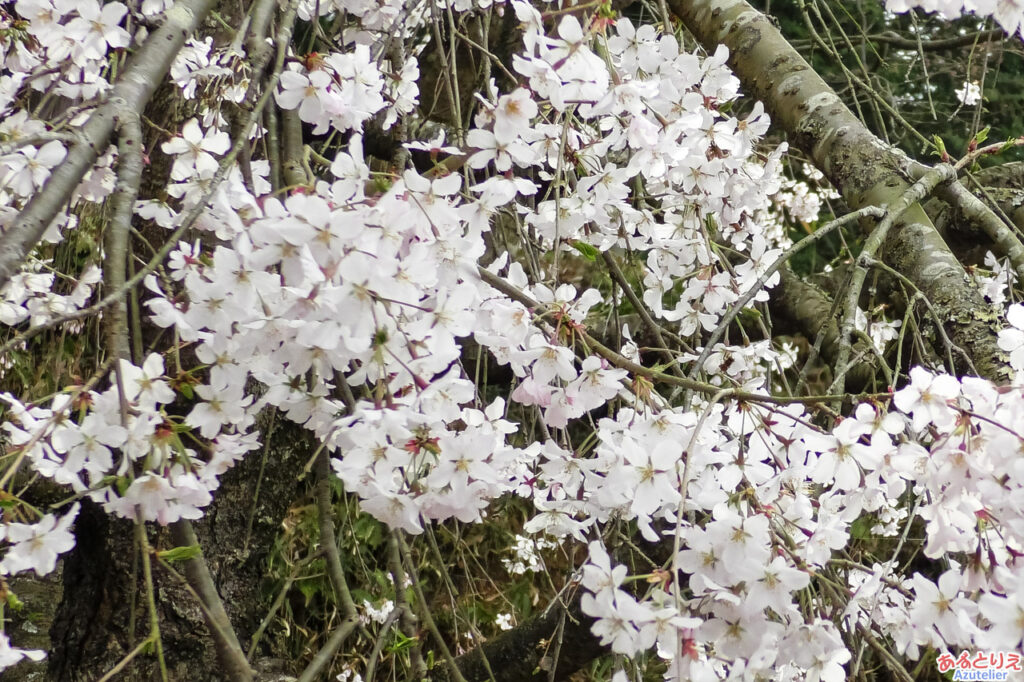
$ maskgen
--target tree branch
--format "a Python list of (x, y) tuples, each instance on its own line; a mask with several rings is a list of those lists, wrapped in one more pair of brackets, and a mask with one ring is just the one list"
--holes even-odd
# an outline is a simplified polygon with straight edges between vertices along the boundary
[[(540, 615), (502, 634), (479, 647), (455, 659), (455, 663), (466, 682), (561, 682), (569, 679), (572, 674), (608, 651), (590, 631), (592, 620), (581, 612), (577, 597), (566, 608), (557, 603)], [(561, 639), (560, 654), (555, 662), (548, 653), (563, 613), (565, 617)], [(450, 682), (454, 679), (442, 664), (430, 670), (433, 682)], [(488, 672), (488, 663), (493, 676)]]
[[(226, 679), (244, 682), (252, 682), (254, 676), (219, 595), (213, 578), (201, 552), (198, 556), (184, 561), (185, 576), (205, 607), (203, 611), (215, 640), (217, 656)], [(178, 546), (187, 547), (198, 546), (198, 542), (190, 522), (184, 518), (170, 525), (172, 537)]]

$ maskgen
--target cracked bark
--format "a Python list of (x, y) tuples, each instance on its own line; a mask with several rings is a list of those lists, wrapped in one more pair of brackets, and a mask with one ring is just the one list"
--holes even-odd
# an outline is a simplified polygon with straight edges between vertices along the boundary
[[(224, 475), (222, 484), (206, 516), (195, 524), (195, 531), (230, 621), (241, 641), (247, 641), (265, 614), (266, 563), (290, 503), (300, 495), (294, 473), (308, 458), (313, 446), (303, 428), (285, 421), (263, 435), (269, 441), (264, 450), (253, 452)], [(39, 678), (56, 682), (81, 682), (98, 679), (146, 636), (145, 606), (140, 585), (132, 567), (133, 552), (131, 523), (111, 517), (93, 503), (84, 504), (75, 528), (78, 543), (63, 563), (63, 597), (50, 632), (52, 652), (46, 675)], [(154, 572), (165, 652), (172, 681), (212, 682), (230, 679), (219, 666), (215, 643), (200, 607), (177, 581), (157, 565)], [(127, 682), (142, 682), (160, 678), (152, 655), (139, 656), (117, 679)], [(276, 679), (281, 671), (293, 672), (289, 662), (264, 656), (263, 650), (253, 662), (257, 680)], [(160, 550), (175, 546), (167, 531), (150, 527), (150, 542)], [(258, 497), (254, 489), (262, 474), (262, 484)], [(244, 548), (238, 545), (241, 538), (249, 540)]]
[[(899, 150), (889, 146), (872, 134), (815, 72), (766, 17), (742, 0), (668, 0), (669, 7), (690, 31), (709, 51), (724, 43), (730, 50), (729, 65), (742, 82), (745, 93), (762, 101), (773, 118), (773, 124), (788, 133), (793, 144), (808, 154), (852, 208), (893, 205), (911, 185), (910, 160)], [(1002, 325), (1001, 316), (981, 296), (920, 205), (914, 204), (890, 232), (883, 245), (883, 261), (913, 282), (930, 299), (952, 341), (966, 351), (982, 376), (1001, 383), (1010, 378), (1005, 354), (998, 348), (996, 335)]]

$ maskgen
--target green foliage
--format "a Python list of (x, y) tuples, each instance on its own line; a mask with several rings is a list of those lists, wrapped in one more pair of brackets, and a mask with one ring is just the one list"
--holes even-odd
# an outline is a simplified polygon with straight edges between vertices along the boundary
[[(764, 0), (752, 4), (776, 17), (783, 34), (798, 48), (813, 67), (875, 134), (928, 163), (934, 138), (940, 135), (949, 154), (958, 157), (965, 153), (977, 133), (987, 126), (996, 139), (1016, 138), (1024, 133), (1024, 58), (1016, 41), (1000, 39), (985, 44), (982, 33), (993, 27), (990, 23), (969, 15), (953, 22), (922, 12), (891, 16), (879, 0)], [(954, 92), (973, 80), (982, 87), (984, 100), (975, 106), (962, 105)], [(982, 166), (1024, 158), (1016, 147), (1001, 157), (982, 160)], [(933, 41), (976, 35), (979, 39), (947, 47), (933, 47)], [(894, 37), (914, 42), (920, 37), (920, 46), (895, 42)]]
[(588, 243), (578, 240), (572, 241), (572, 246), (583, 255), (583, 257), (592, 262), (596, 261), (599, 251), (593, 246)]
[[(433, 618), (447, 640), (467, 649), (501, 632), (496, 620), (500, 614), (514, 614), (518, 623), (529, 617), (538, 606), (549, 603), (560, 586), (537, 574), (511, 575), (503, 561), (512, 558), (511, 544), (530, 515), (529, 502), (518, 498), (499, 501), (492, 514), (503, 523), (477, 524), (446, 523), (432, 528), (428, 535), (406, 536), (412, 561)], [(318, 551), (320, 544), (317, 508), (309, 496), (292, 507), (283, 525), (283, 532), (267, 562), (265, 597), (269, 604), (287, 587), (286, 597), (262, 644), (267, 652), (301, 661), (314, 655), (336, 624), (341, 608), (328, 577), (326, 561)], [(389, 532), (386, 526), (360, 510), (357, 502), (343, 492), (341, 483), (331, 478), (338, 546), (343, 559), (347, 583), (360, 615), (367, 615), (366, 604), (378, 611), (389, 601), (397, 602), (389, 564)], [(384, 634), (379, 623), (367, 617), (356, 632), (345, 660), (334, 663), (335, 673), (347, 666), (364, 671), (366, 657), (383, 635), (378, 671), (381, 679), (403, 679), (410, 669), (409, 655), (414, 642), (424, 645), (424, 657), (441, 659), (433, 641), (425, 632), (413, 636), (393, 626)], [(572, 569), (555, 549), (542, 553), (552, 575), (568, 574)], [(411, 586), (400, 595), (418, 615), (420, 607)]]
[(185, 561), (199, 557), (202, 553), (201, 548), (197, 545), (183, 546), (157, 552), (157, 556), (161, 559), (170, 563)]

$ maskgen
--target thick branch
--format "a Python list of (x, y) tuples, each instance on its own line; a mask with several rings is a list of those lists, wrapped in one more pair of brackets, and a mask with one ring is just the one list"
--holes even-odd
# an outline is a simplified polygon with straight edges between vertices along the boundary
[[(553, 661), (547, 643), (552, 647), (563, 609), (556, 607), (489, 641), (480, 647), (455, 659), (456, 665), (467, 682), (543, 682), (568, 680), (572, 674), (608, 651), (590, 631), (592, 620), (580, 612), (577, 599), (566, 610), (561, 638), (562, 642), (557, 662)], [(448, 682), (452, 679), (444, 664), (430, 670), (433, 682)], [(553, 677), (550, 668), (556, 664)], [(488, 663), (493, 676), (488, 671)]]

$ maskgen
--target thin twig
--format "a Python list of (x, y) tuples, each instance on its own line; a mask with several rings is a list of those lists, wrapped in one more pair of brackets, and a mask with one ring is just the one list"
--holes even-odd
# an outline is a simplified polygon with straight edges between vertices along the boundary
[(420, 618), (426, 625), (438, 646), (454, 680), (458, 682), (467, 682), (457, 665), (430, 611), (420, 584), (415, 568), (412, 564), (407, 545), (400, 534), (397, 538), (400, 552), (408, 572), (416, 598)]
[(148, 637), (138, 645), (124, 657), (109, 671), (100, 678), (97, 682), (107, 682), (113, 679), (119, 673), (138, 655), (144, 651), (146, 647), (154, 642)]

